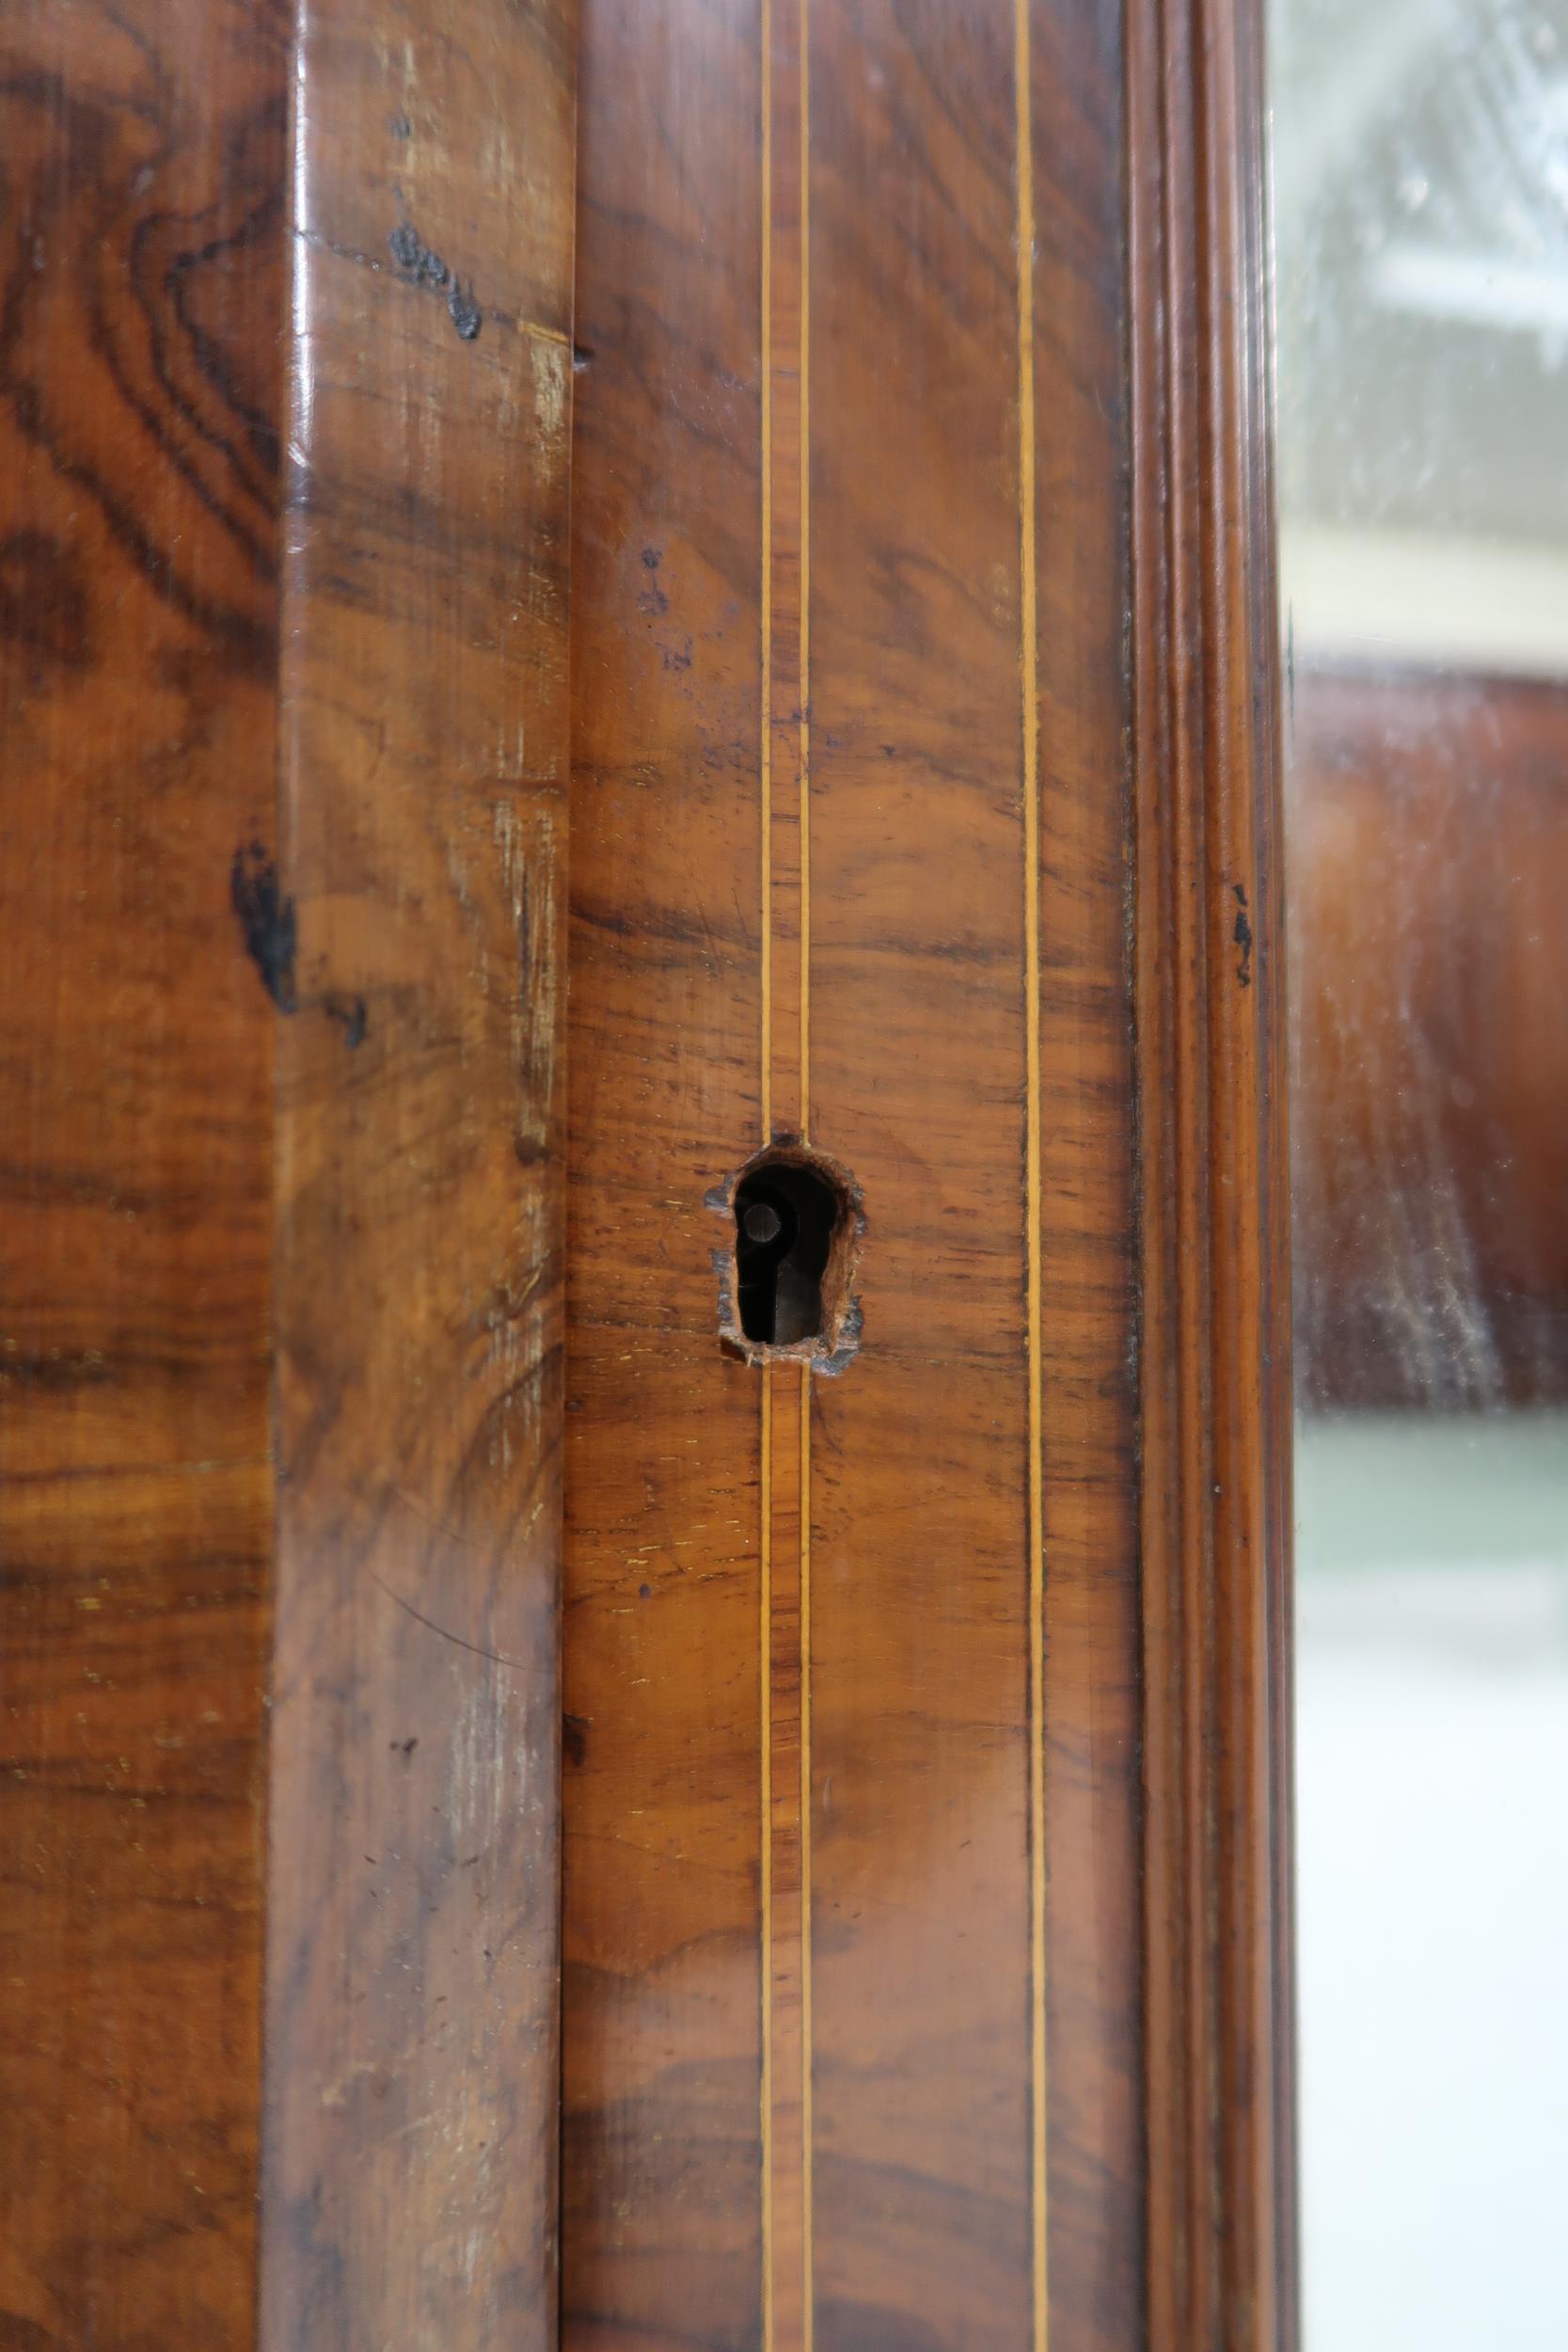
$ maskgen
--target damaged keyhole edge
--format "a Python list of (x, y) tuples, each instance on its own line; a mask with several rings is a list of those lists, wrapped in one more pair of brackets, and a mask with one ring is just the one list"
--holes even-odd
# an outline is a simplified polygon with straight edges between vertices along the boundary
[[(848, 1169), (829, 1155), (794, 1137), (783, 1136), (754, 1154), (705, 1196), (706, 1207), (726, 1219), (726, 1246), (714, 1249), (710, 1259), (719, 1281), (719, 1335), (725, 1351), (752, 1365), (792, 1361), (808, 1363), (814, 1371), (831, 1376), (843, 1372), (860, 1347), (863, 1319), (855, 1288), (866, 1222), (861, 1190)], [(799, 1168), (816, 1178), (832, 1196), (837, 1207), (821, 1280), (822, 1322), (820, 1332), (797, 1342), (777, 1343), (755, 1340), (744, 1333), (740, 1317), (736, 1198), (742, 1186), (772, 1168)]]

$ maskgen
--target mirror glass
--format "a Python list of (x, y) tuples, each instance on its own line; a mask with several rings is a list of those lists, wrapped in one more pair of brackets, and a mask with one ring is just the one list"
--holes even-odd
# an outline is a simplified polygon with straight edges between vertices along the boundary
[(1297, 1443), (1297, 1740), (1306, 2352), (1557, 2352), (1568, 2339), (1568, 0), (1273, 0), (1271, 16), (1282, 604), (1286, 657)]

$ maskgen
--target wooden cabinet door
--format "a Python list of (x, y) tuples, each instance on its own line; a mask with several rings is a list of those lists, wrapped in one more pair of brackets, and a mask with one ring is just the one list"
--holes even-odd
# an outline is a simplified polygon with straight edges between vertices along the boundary
[[(1261, 273), (1250, 31), (1224, 11), (768, 0), (735, 7), (589, 0), (583, 11), (575, 436), (563, 1854), (563, 2341), (577, 2348), (759, 2344), (844, 2352), (1276, 2342), (1286, 2228), (1276, 2210), (1269, 1663), (1279, 1639), (1277, 1162), (1266, 1071), (1275, 1014), (1272, 643), (1257, 366)], [(807, 1157), (847, 1196), (854, 1267), (824, 1276), (817, 1338), (738, 1323), (748, 1198)]]
[(560, 2341), (573, 2352), (1272, 2352), (1291, 2337), (1282, 1231), (1275, 731), (1257, 29), (1250, 0), (358, 0), (338, 7), (23, 5), (6, 34), (12, 269), (2, 394), (13, 506), (1, 566), (10, 799), (0, 866), (8, 1147), (0, 1488), (6, 2096), (30, 2152), (0, 2153), (0, 2351), (485, 2352)]

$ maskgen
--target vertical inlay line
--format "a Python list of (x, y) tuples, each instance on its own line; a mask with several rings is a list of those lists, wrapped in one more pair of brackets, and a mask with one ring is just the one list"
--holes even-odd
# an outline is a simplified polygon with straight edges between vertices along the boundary
[(1032, 2280), (1035, 2352), (1044, 2352), (1049, 2333), (1046, 2138), (1045, 1840), (1043, 1687), (1044, 1583), (1041, 1337), (1040, 978), (1036, 397), (1034, 356), (1035, 204), (1033, 172), (1029, 0), (1015, 0), (1015, 71), (1019, 367), (1021, 641), (1024, 882), (1026, 1097), (1025, 1178), (1028, 1403), (1028, 1729), (1030, 1894)]
[(772, 914), (772, 39), (771, 0), (760, 0), (761, 227), (760, 341), (760, 1093), (762, 1143), (771, 1140)]
[[(771, 1139), (772, 991), (772, 0), (760, 0), (761, 233), (760, 276), (760, 1111), (763, 1145)], [(760, 1378), (759, 1534), (760, 1967), (760, 2226), (762, 2278), (762, 2332), (764, 2352), (773, 2352), (773, 2257), (772, 1729), (771, 1677), (772, 1569), (771, 1382), (766, 1369)]]
[(761, 1825), (759, 1850), (761, 1969), (761, 2221), (763, 2352), (773, 2352), (773, 2223), (772, 2109), (773, 2106), (772, 1890), (773, 1867), (772, 1827), (771, 1620), (773, 1609), (771, 1547), (772, 1487), (771, 1468), (772, 1425), (770, 1375), (765, 1368), (761, 1375), (759, 1605)]
[(804, 2352), (812, 2352), (814, 2330), (812, 1925), (811, 1570), (811, 1368), (804, 1363), (800, 1366), (800, 1920), (802, 2179), (802, 2326)]
[[(784, 15), (776, 0), (759, 0), (762, 216), (760, 368), (761, 705), (761, 1105), (765, 1144), (780, 1130), (805, 1136), (809, 1127), (810, 842), (808, 326), (809, 275), (806, 183), (810, 135), (806, 78), (809, 34), (805, 0)], [(759, 1599), (762, 1933), (762, 2342), (765, 2352), (809, 2352), (813, 2342), (811, 2104), (810, 1369), (800, 1363), (797, 1391), (784, 1365), (762, 1367)], [(792, 739), (799, 777), (794, 809), (774, 791), (777, 761), (788, 761)], [(799, 1101), (795, 1099), (792, 1042), (777, 1026), (778, 992), (798, 1022)], [(793, 2135), (801, 2132), (799, 2172)], [(798, 1550), (798, 1582), (788, 1555)]]
[(800, 778), (800, 1081), (802, 1138), (810, 1132), (810, 201), (809, 0), (800, 0), (800, 293), (799, 320), (800, 476), (799, 757)]
[[(800, 194), (799, 382), (800, 386), (800, 1077), (801, 1136), (810, 1136), (811, 781), (810, 643), (810, 0), (800, 0), (799, 64)], [(813, 2106), (811, 1628), (811, 1370), (801, 1364), (800, 1491), (800, 1780), (801, 2074), (802, 2352), (813, 2352), (815, 2327)]]

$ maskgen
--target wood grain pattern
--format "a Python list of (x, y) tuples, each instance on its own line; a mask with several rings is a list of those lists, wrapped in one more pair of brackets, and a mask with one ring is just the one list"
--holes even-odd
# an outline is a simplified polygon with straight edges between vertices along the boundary
[(1296, 2322), (1291, 2060), (1288, 1170), (1285, 1118), (1278, 660), (1271, 501), (1260, 9), (1228, 0), (1132, 0), (1127, 25), (1132, 335), (1137, 994), (1142, 1146), (1142, 1528), (1145, 1631), (1146, 1981), (1150, 2341), (1155, 2352), (1262, 2352), (1293, 2343)]
[(0, 28), (0, 156), (6, 230), (0, 324), (0, 721), (6, 772), (0, 847), (0, 2342), (16, 2352), (176, 2352), (254, 2341), (266, 1603), (272, 1495), (267, 1404), (272, 1014), (230, 905), (232, 854), (269, 820), (276, 724), (277, 453), (287, 25), (279, 12), (221, 0), (22, 0)]
[(1568, 1386), (1568, 1039), (1559, 1011), (1568, 991), (1568, 933), (1558, 915), (1568, 882), (1562, 784), (1568, 758), (1568, 691), (1554, 681), (1298, 662), (1290, 699), (1291, 931), (1293, 944), (1293, 1200), (1297, 1393), (1307, 1410), (1350, 1406), (1482, 1409), (1561, 1400)]
[(267, 2347), (542, 2347), (554, 2342), (562, 1060), (573, 12), (562, 0), (461, 0), (437, 9), (362, 4), (301, 11), (293, 131), (293, 344), (283, 601), (281, 877), (297, 936), (280, 1040), (277, 1301), (280, 1465), (273, 1712), (261, 2343)]
[[(869, 2347), (1132, 2342), (1140, 2324), (1137, 1723), (1127, 689), (1121, 656), (1128, 561), (1120, 61), (1115, 12), (794, 5), (625, 9), (594, 0), (584, 18), (575, 564), (568, 1439), (564, 2332), (569, 2344)], [(721, 1351), (709, 1192), (767, 1136), (807, 1133), (865, 1193), (864, 1344), (839, 1380), (746, 1367)]]
[(1147, 2138), (1141, 2059), (1146, 1958), (1142, 1948), (1142, 1604), (1136, 1355), (1141, 1305), (1132, 964), (1132, 691), (1125, 627), (1132, 584), (1128, 172), (1135, 132), (1127, 105), (1124, 8), (1036, 3), (1032, 49), (1036, 199), (1037, 661), (1040, 739), (1040, 1123), (1044, 1539), (1050, 2283), (1052, 2342), (1070, 2348), (1144, 2344), (1148, 2325)]
[[(7, 1769), (0, 1794), (7, 2005), (0, 2086), (17, 2132), (0, 2169), (0, 2341), (21, 2346), (336, 2345), (543, 2344), (553, 2338), (565, 668), (574, 25), (567, 7), (121, 8), (14, 11), (0, 72), (11, 222), (0, 357), (8, 501), (0, 572), (7, 751), (3, 1072), (8, 1120), (0, 1452)], [(261, 2125), (263, 1895), (270, 1984), (265, 2142)], [(287, 416), (286, 555), (279, 598), (278, 442)], [(263, 1888), (262, 1802), (271, 1766), (272, 1859)], [(276, 1514), (270, 1392), (276, 1374), (280, 1450)]]
[[(760, 447), (762, 532), (759, 558), (765, 647), (760, 750), (764, 867), (758, 911), (762, 957), (762, 1016), (758, 1048), (764, 1137), (822, 1141), (815, 1132), (812, 1054), (815, 795), (817, 758), (812, 636), (817, 451), (812, 433), (818, 125), (813, 62), (821, 36), (809, 0), (770, 0), (758, 12), (762, 115), (758, 170), (763, 246)], [(783, 1361), (765, 1369), (759, 1386), (761, 1468), (757, 1528), (761, 1563), (756, 1707), (761, 1742), (762, 2183), (761, 2337), (765, 2347), (812, 2346), (818, 2323), (818, 2044), (816, 2028), (816, 1912), (814, 1568), (816, 1502), (814, 1385), (809, 1370)]]
[[(573, 2350), (1271, 2352), (1291, 2341), (1284, 1180), (1256, 20), (1225, 1), (672, 0), (538, 0), (19, 10), (0, 79), (17, 246), (0, 310), (0, 410), (17, 491), (0, 547), (0, 649), (8, 724), (0, 1052), (8, 1111), (0, 1458), (4, 2075), (29, 2159), (0, 2158), (0, 2346), (474, 2352), (554, 2339), (556, 2125), (563, 2132), (564, 2341)], [(863, 1195), (863, 1345), (841, 1376), (744, 1362), (721, 1338), (716, 1190), (768, 1138), (809, 1136)], [(565, 1551), (564, 2044), (557, 2051), (558, 1568)], [(573, 93), (584, 89), (573, 367)]]
[(720, 1350), (713, 1252), (724, 1232), (703, 1197), (761, 1142), (761, 263), (758, 10), (682, 0), (589, 0), (582, 18), (574, 536), (570, 1175), (564, 1669), (569, 1746), (563, 1815), (563, 2342), (573, 2346), (753, 2346), (762, 2340), (759, 1375)]
[(812, 1631), (816, 2344), (825, 2352), (856, 2344), (1011, 2347), (1043, 2339), (1034, 2253), (1046, 2218), (1032, 2123), (1036, 1971), (1048, 1963), (1031, 1938), (1035, 1694), (1029, 1659), (1031, 1596), (1042, 1567), (1031, 1521), (1027, 1133), (1031, 1119), (1022, 561), (1015, 21), (1008, 6), (914, 11), (812, 0), (811, 1134), (852, 1169), (866, 1200), (865, 1342), (848, 1375), (813, 1396)]

